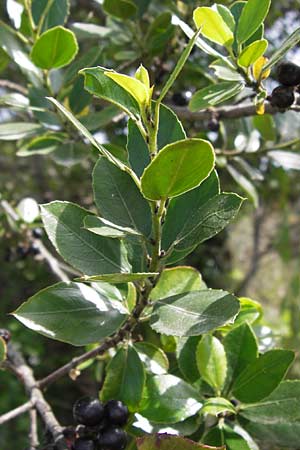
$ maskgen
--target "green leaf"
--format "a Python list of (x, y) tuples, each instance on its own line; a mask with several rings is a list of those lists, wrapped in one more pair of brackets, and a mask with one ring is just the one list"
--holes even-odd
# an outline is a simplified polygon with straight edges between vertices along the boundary
[[(67, 69), (65, 69), (64, 76), (64, 83), (68, 84), (75, 78), (78, 76), (79, 70), (83, 67), (87, 67), (92, 66), (100, 61), (102, 56), (103, 48), (96, 46), (98, 47), (92, 47), (88, 50), (76, 57), (76, 59), (69, 65)], [(95, 114), (95, 112), (92, 113)]]
[(113, 80), (113, 81), (126, 91), (134, 98), (139, 105), (142, 110), (149, 103), (151, 98), (150, 92), (150, 88), (148, 88), (139, 80), (133, 77), (126, 75), (114, 72), (115, 71), (105, 71), (104, 74), (106, 76)]
[(257, 302), (249, 298), (245, 297), (241, 297), (239, 298), (240, 304), (240, 309), (239, 313), (234, 322), (233, 327), (237, 327), (246, 322), (249, 324), (252, 324), (261, 319), (263, 315), (263, 311), (261, 305)]
[(244, 84), (239, 82), (222, 82), (217, 84), (209, 86), (200, 90), (195, 93), (189, 103), (189, 109), (194, 112), (199, 110), (208, 108), (210, 106), (215, 106), (231, 98), (236, 95), (244, 88)]
[(136, 350), (131, 346), (119, 348), (117, 352), (107, 366), (106, 375), (103, 387), (101, 391), (101, 400), (105, 402), (111, 399), (117, 399), (125, 403), (130, 411), (133, 412), (137, 411), (142, 398), (142, 394), (145, 383), (145, 374), (142, 363)]
[(151, 317), (150, 325), (157, 332), (175, 336), (195, 336), (212, 331), (230, 320), (238, 313), (239, 307), (239, 302), (233, 295), (221, 290), (212, 290), (206, 289), (200, 291), (185, 293), (158, 300), (155, 304), (153, 313)]
[(267, 114), (263, 114), (265, 115), (255, 115), (252, 119), (253, 125), (259, 132), (262, 138), (266, 141), (275, 141), (277, 137), (277, 133), (275, 123), (272, 115)]
[(227, 361), (225, 351), (223, 346), (221, 342), (215, 337), (211, 335), (204, 335), (198, 345), (196, 355), (196, 359), (199, 372), (202, 378), (211, 386), (212, 386), (216, 393), (219, 395), (225, 382), (227, 371)]
[(93, 173), (93, 186), (95, 202), (102, 216), (113, 223), (123, 227), (127, 227), (134, 230), (139, 234), (141, 233), (148, 237), (151, 232), (151, 211), (149, 205), (140, 192), (130, 175), (122, 171), (104, 158), (100, 158), (96, 164)]
[(236, 414), (236, 411), (234, 407), (230, 401), (224, 398), (220, 397), (213, 397), (215, 398), (210, 398), (206, 400), (201, 410), (201, 414), (209, 414), (215, 416), (217, 416), (222, 413), (231, 413)]
[(253, 64), (262, 56), (263, 56), (268, 46), (268, 41), (264, 39), (262, 39), (253, 42), (249, 45), (243, 49), (238, 58), (238, 63), (240, 66), (248, 68), (249, 67)]
[(226, 446), (226, 450), (254, 450), (258, 449), (255, 445), (255, 447), (248, 445), (248, 442), (243, 438), (246, 437), (238, 433), (234, 430), (228, 426), (225, 425), (223, 429), (223, 433)]
[(282, 44), (273, 54), (266, 64), (265, 65), (263, 69), (264, 72), (270, 69), (279, 62), (288, 51), (296, 45), (300, 40), (300, 28), (297, 28)]
[(152, 57), (161, 53), (162, 53), (174, 35), (175, 26), (172, 23), (172, 15), (168, 10), (167, 12), (163, 12), (154, 18), (148, 29), (147, 33), (145, 37), (145, 41), (148, 51)]
[(234, 81), (243, 82), (243, 78), (240, 73), (237, 72), (236, 69), (229, 67), (227, 62), (226, 64), (222, 59), (218, 59), (210, 64), (210, 66), (215, 72), (216, 77), (223, 80), (230, 81)]
[(44, 126), (52, 130), (58, 130), (62, 128), (62, 124), (59, 117), (53, 110), (52, 106), (47, 99), (48, 91), (46, 88), (42, 87), (30, 86), (28, 92), (28, 97), (30, 101), (30, 106), (33, 107), (33, 113), (35, 118)]
[(167, 373), (169, 366), (169, 362), (167, 357), (163, 350), (150, 343), (146, 342), (138, 342), (133, 345), (143, 363), (145, 370), (155, 375), (161, 375)]
[(197, 7), (193, 14), (193, 18), (197, 28), (200, 28), (202, 33), (205, 37), (213, 42), (226, 46), (230, 46), (233, 41), (233, 34), (227, 24), (219, 13), (211, 8), (207, 7)]
[(271, 350), (263, 354), (243, 370), (235, 381), (233, 387), (233, 394), (241, 401), (245, 403), (253, 403), (262, 400), (274, 391), (284, 377), (289, 367), (292, 363), (294, 359), (294, 352), (286, 350), (277, 349), (275, 350)]
[(257, 208), (259, 204), (259, 200), (257, 191), (253, 183), (236, 169), (236, 168), (229, 164), (227, 164), (226, 168), (232, 177), (236, 182), (245, 192), (256, 208)]
[(276, 424), (290, 424), (300, 421), (300, 380), (290, 380), (281, 382), (277, 388), (267, 397), (258, 403), (242, 406), (240, 412), (242, 416), (253, 422), (269, 425)]
[(106, 13), (111, 15), (120, 19), (127, 19), (133, 16), (137, 13), (137, 7), (133, 0), (104, 0), (103, 4), (103, 8)]
[(228, 366), (227, 371), (226, 388), (228, 389), (232, 383), (245, 368), (255, 362), (258, 356), (258, 347), (257, 340), (252, 330), (248, 324), (244, 323), (231, 331), (225, 336), (223, 343), (226, 354)]
[(6, 359), (7, 355), (7, 346), (5, 341), (1, 336), (0, 339), (0, 365)]
[(42, 25), (42, 31), (52, 28), (59, 25), (64, 25), (68, 17), (70, 8), (69, 0), (52, 0), (50, 7), (48, 7), (50, 1), (46, 0), (32, 0), (31, 6), (33, 19), (35, 24), (39, 24), (40, 21), (43, 20)]
[(225, 446), (219, 447), (209, 447), (203, 444), (195, 442), (189, 439), (179, 436), (169, 435), (165, 433), (161, 434), (156, 434), (148, 436), (144, 436), (140, 438), (137, 438), (137, 446), (138, 450), (195, 450), (225, 450)]
[(42, 218), (49, 238), (56, 249), (65, 260), (79, 270), (88, 275), (93, 275), (96, 273), (108, 274), (122, 272), (128, 273), (130, 269), (124, 246), (119, 240), (100, 237), (82, 228), (84, 219), (88, 213), (88, 211), (72, 203), (56, 201), (48, 204), (42, 205)]
[(143, 397), (139, 412), (146, 418), (155, 423), (173, 423), (184, 420), (189, 417), (197, 413), (201, 407), (200, 398), (197, 390), (176, 376), (167, 374), (162, 374), (164, 375), (147, 376), (146, 385), (144, 390)]
[(287, 449), (299, 449), (300, 429), (300, 423), (286, 423), (270, 425), (266, 425), (247, 421), (244, 427), (257, 441), (264, 442), (270, 442), (272, 446)]
[(250, 38), (263, 22), (265, 18), (268, 13), (271, 2), (271, 0), (248, 0), (243, 9), (240, 18), (238, 22), (237, 31), (237, 40), (240, 44), (244, 42), (249, 38)]
[(180, 338), (177, 340), (176, 353), (179, 368), (181, 372), (184, 376), (186, 380), (192, 384), (196, 382), (200, 377), (197, 365), (196, 358), (196, 352), (198, 344), (201, 338), (200, 336), (193, 336), (186, 338)]
[(105, 274), (89, 276), (86, 276), (76, 279), (77, 281), (86, 282), (94, 282), (101, 281), (115, 284), (126, 283), (134, 281), (142, 280), (159, 275), (158, 273), (147, 272), (145, 273), (123, 273)]
[(176, 114), (169, 108), (165, 105), (161, 104), (160, 106), (159, 121), (159, 126), (157, 138), (157, 142), (158, 150), (160, 150), (169, 144), (182, 140), (186, 138), (186, 134), (183, 128), (182, 124), (179, 120)]
[(203, 286), (202, 279), (200, 274), (197, 270), (192, 267), (184, 266), (179, 266), (163, 270), (159, 278), (158, 282), (152, 290), (150, 294), (150, 299), (153, 301), (175, 295), (193, 291), (199, 291)]
[(207, 179), (198, 187), (178, 197), (171, 199), (168, 207), (164, 225), (163, 227), (162, 248), (166, 250), (174, 242), (181, 231), (189, 221), (191, 212), (192, 211), (202, 208), (208, 200), (220, 192), (218, 176), (214, 170)]
[(31, 51), (31, 60), (39, 67), (46, 70), (63, 67), (69, 64), (75, 57), (78, 51), (78, 45), (74, 33), (61, 26), (57, 26), (43, 33), (36, 41)]
[(61, 282), (42, 290), (33, 296), (26, 302), (21, 305), (12, 315), (27, 327), (47, 337), (74, 345), (81, 346), (100, 341), (109, 336), (119, 328), (126, 319), (126, 309), (117, 301), (110, 302), (106, 297), (90, 287), (83, 284), (70, 282), (68, 283)]
[(235, 21), (234, 17), (231, 12), (230, 9), (225, 6), (221, 4), (216, 4), (215, 3), (214, 8), (219, 14), (222, 18), (223, 20), (231, 31), (234, 32), (235, 26)]
[(140, 236), (141, 234), (132, 228), (124, 227), (119, 226), (107, 220), (100, 217), (89, 215), (84, 220), (84, 228), (98, 235), (107, 237), (118, 238), (125, 238), (128, 234)]
[(82, 124), (90, 131), (94, 131), (103, 128), (111, 123), (115, 117), (119, 114), (119, 110), (113, 105), (104, 108), (100, 111), (94, 111), (85, 115), (81, 119)]
[[(217, 234), (222, 230), (234, 219), (240, 208), (243, 201), (243, 199), (236, 194), (231, 194), (223, 193), (215, 196), (207, 201), (204, 205), (200, 205), (199, 209), (193, 211), (190, 215), (189, 219), (185, 222), (184, 226), (180, 231), (171, 245), (174, 249), (169, 260), (173, 262), (178, 260), (178, 254), (180, 257), (180, 252), (187, 252), (190, 253), (196, 246)], [(181, 254), (181, 258), (185, 255)]]
[(139, 178), (141, 176), (144, 170), (149, 164), (151, 160), (149, 152), (148, 147), (135, 122), (131, 119), (129, 119), (128, 124), (127, 147), (129, 158), (129, 162), (131, 166)]
[[(73, 22), (70, 26), (70, 27), (75, 34), (78, 39), (78, 40), (97, 39), (103, 39), (111, 32), (110, 28), (93, 23), (89, 23)], [(88, 65), (91, 66), (94, 64), (88, 61)], [(80, 66), (80, 68), (84, 67), (87, 65), (85, 64)], [(102, 49), (97, 49), (100, 50)]]
[(33, 139), (24, 145), (18, 150), (17, 155), (20, 156), (29, 156), (37, 154), (45, 155), (50, 153), (56, 150), (62, 143), (65, 138), (65, 136), (61, 134), (61, 135), (53, 133), (53, 134), (49, 133), (48, 135), (40, 136)]
[(44, 130), (43, 129), (40, 124), (35, 123), (17, 122), (11, 123), (4, 123), (0, 124), (0, 140), (8, 141), (11, 140), (17, 140), (30, 137)]
[(200, 185), (209, 175), (213, 169), (214, 165), (214, 153), (213, 148), (209, 142), (201, 139), (186, 139), (165, 146), (152, 161), (150, 165), (145, 170), (141, 179), (141, 185), (142, 191), (146, 198), (153, 200), (167, 199), (169, 197), (175, 197), (184, 193)]
[(83, 69), (78, 73), (84, 75), (85, 85), (85, 89), (92, 94), (96, 96), (104, 99), (116, 105), (126, 112), (129, 115), (135, 117), (140, 115), (140, 109), (136, 100), (129, 93), (110, 78), (103, 73), (108, 71), (107, 69), (102, 67), (94, 67), (92, 68), (87, 68)]

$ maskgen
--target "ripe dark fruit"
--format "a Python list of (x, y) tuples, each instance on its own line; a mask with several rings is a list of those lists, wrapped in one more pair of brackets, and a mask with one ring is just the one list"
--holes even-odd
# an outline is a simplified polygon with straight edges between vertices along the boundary
[(16, 249), (17, 255), (23, 259), (24, 258), (29, 254), (29, 249), (25, 247), (22, 245), (18, 245)]
[(91, 440), (86, 439), (82, 438), (77, 438), (79, 439), (76, 439), (73, 446), (73, 450), (95, 450), (95, 445), (93, 441)]
[(37, 239), (40, 239), (42, 237), (43, 233), (42, 229), (40, 228), (34, 228), (32, 231), (32, 236)]
[(214, 132), (218, 132), (220, 128), (220, 124), (218, 120), (216, 119), (211, 119), (208, 123), (208, 128), (209, 130)]
[(290, 62), (282, 62), (277, 68), (277, 78), (279, 82), (283, 85), (288, 86), (295, 86), (299, 84), (300, 84), (300, 67)]
[(121, 401), (115, 400), (111, 400), (106, 403), (105, 408), (105, 414), (107, 418), (111, 425), (112, 424), (122, 426), (126, 424), (128, 420), (129, 414), (127, 406), (122, 403)]
[(34, 243), (30, 246), (30, 250), (29, 248), (31, 254), (35, 256), (39, 254), (40, 254), (40, 250), (39, 246)]
[(178, 106), (187, 106), (188, 102), (188, 100), (187, 96), (183, 93), (178, 92), (173, 94), (172, 99), (173, 103)]
[(102, 450), (124, 450), (127, 444), (127, 435), (125, 431), (119, 428), (111, 428), (107, 430), (106, 430), (102, 433), (100, 433), (98, 439), (98, 443), (101, 449)]
[(74, 405), (73, 410), (73, 415), (76, 422), (88, 426), (92, 426), (100, 424), (104, 416), (104, 407), (98, 399), (94, 398), (87, 397), (83, 397), (77, 401)]
[(0, 329), (0, 336), (7, 344), (10, 341), (11, 337), (11, 332), (6, 329)]
[(287, 108), (291, 106), (294, 102), (295, 98), (293, 90), (293, 88), (285, 86), (277, 86), (272, 92), (270, 99), (271, 105), (274, 107), (283, 108)]

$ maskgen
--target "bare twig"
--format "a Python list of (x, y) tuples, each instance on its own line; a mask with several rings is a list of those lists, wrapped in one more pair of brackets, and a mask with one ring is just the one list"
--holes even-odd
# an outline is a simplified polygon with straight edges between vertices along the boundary
[(29, 438), (30, 446), (30, 450), (35, 450), (38, 448), (39, 444), (38, 434), (37, 419), (37, 412), (35, 408), (32, 408), (29, 413), (30, 415), (30, 429)]
[(28, 90), (24, 87), (16, 83), (12, 82), (8, 80), (0, 79), (0, 88), (4, 88), (15, 91), (19, 92), (26, 96), (28, 95)]
[(34, 377), (32, 369), (27, 365), (23, 357), (17, 349), (11, 344), (8, 347), (8, 358), (15, 372), (23, 384), (32, 402), (52, 436), (55, 444), (58, 450), (66, 450), (68, 448), (63, 435), (63, 430), (53, 413), (51, 408), (45, 399), (42, 392), (37, 383)]
[[(210, 120), (213, 112), (215, 116), (217, 116), (219, 120), (228, 119), (236, 119), (244, 117), (255, 116), (256, 114), (256, 110), (255, 106), (251, 103), (247, 103), (248, 104), (222, 106), (214, 108), (209, 108), (202, 111), (196, 112), (191, 112), (188, 108), (175, 106), (176, 105), (169, 105), (176, 113), (180, 118), (192, 121)], [(278, 108), (274, 107), (268, 102), (266, 102), (265, 107), (265, 113), (273, 115), (285, 111)], [(294, 105), (288, 109), (292, 111), (300, 112), (300, 105)]]
[(33, 405), (33, 404), (32, 400), (29, 400), (29, 401), (18, 407), (0, 416), (0, 425), (2, 425), (7, 422), (27, 412), (32, 409)]

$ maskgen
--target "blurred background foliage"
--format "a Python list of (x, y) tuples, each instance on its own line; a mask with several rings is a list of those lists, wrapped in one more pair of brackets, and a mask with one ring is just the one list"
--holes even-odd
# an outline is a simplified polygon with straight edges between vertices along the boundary
[[(300, 113), (286, 112), (275, 116), (274, 121), (260, 126), (251, 118), (223, 121), (219, 132), (210, 131), (208, 121), (182, 119), (188, 135), (204, 137), (211, 140), (219, 152), (218, 169), (223, 190), (246, 194), (225, 168), (230, 164), (251, 183), (250, 194), (251, 200), (245, 203), (235, 223), (215, 238), (201, 245), (185, 262), (199, 268), (206, 283), (213, 288), (221, 287), (261, 302), (265, 311), (265, 333), (268, 338), (272, 327), (272, 336), (277, 344), (298, 350), (300, 339), (300, 233), (300, 165), (295, 167), (273, 161), (265, 155), (267, 133), (272, 133), (273, 148), (282, 149), (282, 143), (294, 141), (288, 148), (300, 153)], [(118, 111), (93, 98), (83, 90), (83, 81), (76, 71), (85, 66), (103, 65), (130, 74), (141, 62), (149, 69), (152, 81), (159, 90), (186, 44), (186, 38), (180, 29), (172, 24), (172, 13), (192, 25), (192, 11), (199, 3), (194, 1), (142, 0), (135, 1), (139, 14), (121, 20), (109, 13), (109, 1), (72, 0), (66, 26), (76, 33), (80, 49), (75, 61), (65, 69), (51, 72), (51, 88), (61, 101), (70, 107), (102, 143), (112, 143), (119, 154), (126, 145), (126, 121)], [(92, 208), (91, 171), (96, 157), (87, 146), (79, 143), (73, 128), (65, 130), (69, 138), (52, 151), (29, 155), (31, 140), (27, 138), (16, 141), (1, 141), (0, 164), (0, 200), (6, 200), (14, 207), (25, 197), (33, 197), (39, 204), (56, 199), (77, 202), (88, 208)], [(12, 333), (14, 342), (19, 342), (39, 378), (79, 353), (79, 349), (38, 336), (12, 318), (9, 313), (38, 290), (56, 281), (55, 276), (37, 254), (21, 255), (20, 249), (28, 241), (28, 228), (24, 225), (14, 230), (9, 224), (4, 210), (0, 208), (0, 300), (0, 328), (8, 328)], [(39, 104), (35, 90), (18, 64), (3, 51), (0, 55), (0, 122), (40, 122), (44, 124), (58, 119), (47, 104)], [(73, 384), (64, 378), (50, 388), (47, 396), (59, 419), (66, 424), (71, 421), (71, 405), (78, 396), (87, 393), (96, 393), (101, 382), (101, 361), (86, 369)], [(212, 60), (196, 47), (167, 100), (170, 106), (185, 108), (192, 93), (212, 81), (215, 73), (207, 67)], [(300, 25), (299, 0), (273, 1), (267, 23), (266, 33), (271, 51)], [(22, 1), (0, 1), (0, 42), (5, 23), (20, 30), (30, 40), (27, 15), (23, 11)], [(21, 385), (9, 374), (0, 372), (0, 415), (26, 400)], [(7, 443), (14, 442), (14, 450), (24, 450), (26, 446), (27, 417), (23, 416), (17, 420), (9, 422), (0, 432), (0, 449), (11, 450)], [(292, 62), (300, 63), (300, 50), (296, 47), (287, 55)], [(273, 72), (266, 85), (269, 92), (276, 85)], [(300, 376), (300, 363), (294, 365), (292, 376)], [(35, 111), (28, 106), (44, 106), (48, 112)], [(230, 155), (230, 150), (241, 150), (241, 155)], [(228, 0), (219, 3), (229, 6), (234, 2)], [(9, 83), (15, 83), (19, 89), (13, 90)], [(210, 6), (215, 2), (207, 1), (200, 4)], [(45, 80), (44, 91), (50, 90)], [(52, 251), (44, 235), (44, 243)]]

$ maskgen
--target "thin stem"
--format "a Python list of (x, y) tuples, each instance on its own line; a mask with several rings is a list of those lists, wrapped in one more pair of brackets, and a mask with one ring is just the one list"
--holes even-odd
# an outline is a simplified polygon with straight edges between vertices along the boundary
[(7, 422), (27, 412), (32, 409), (33, 405), (33, 404), (32, 400), (29, 400), (29, 401), (18, 407), (0, 416), (0, 425), (2, 425)]
[(48, 0), (47, 4), (43, 12), (43, 13), (40, 18), (37, 28), (37, 37), (41, 34), (42, 28), (46, 17), (53, 3), (53, 0)]
[(34, 21), (33, 19), (31, 7), (31, 0), (25, 0), (25, 6), (24, 4), (27, 13), (30, 26), (31, 30), (34, 32), (36, 30), (36, 26)]
[(37, 420), (37, 412), (35, 408), (33, 408), (29, 411), (30, 421), (30, 430), (29, 434), (30, 450), (37, 450), (39, 445), (38, 433)]
[(150, 268), (150, 272), (156, 272), (159, 268), (161, 249), (162, 225), (162, 219), (165, 208), (166, 200), (162, 200), (159, 202), (152, 202), (151, 205), (152, 216), (153, 234), (153, 242), (154, 242), (152, 255), (151, 260)]

